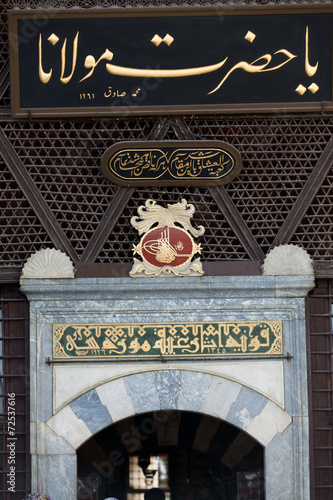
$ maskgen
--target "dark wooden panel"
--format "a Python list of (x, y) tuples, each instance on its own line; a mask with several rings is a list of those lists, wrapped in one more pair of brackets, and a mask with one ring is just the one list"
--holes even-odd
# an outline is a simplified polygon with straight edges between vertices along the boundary
[(333, 281), (328, 279), (317, 280), (317, 286), (310, 294), (307, 300), (308, 348), (309, 381), (311, 456), (311, 499), (316, 500), (333, 500), (333, 422), (332, 418), (333, 408), (333, 391), (332, 387), (333, 375), (333, 369), (332, 356), (333, 352), (332, 327)]
[[(0, 413), (4, 410), (4, 417), (0, 417), (0, 433), (5, 437), (0, 442), (1, 451), (0, 482), (0, 496), (5, 500), (20, 500), (30, 491), (30, 463), (29, 442), (30, 438), (29, 387), (29, 307), (27, 299), (20, 293), (18, 284), (0, 285), (0, 306), (1, 312), (0, 327), (0, 340), (2, 347), (0, 358), (3, 370), (0, 388), (0, 405), (3, 401), (4, 407)], [(15, 491), (8, 491), (7, 475), (10, 467), (10, 449), (7, 445), (11, 443), (15, 443)], [(15, 417), (14, 432), (13, 427), (13, 412)], [(8, 413), (10, 407), (12, 414)]]

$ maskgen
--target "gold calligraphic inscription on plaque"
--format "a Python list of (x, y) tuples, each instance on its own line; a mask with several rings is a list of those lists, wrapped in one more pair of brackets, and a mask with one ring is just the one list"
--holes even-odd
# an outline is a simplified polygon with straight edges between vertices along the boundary
[(53, 324), (53, 358), (98, 358), (133, 357), (152, 357), (161, 356), (165, 357), (226, 356), (246, 356), (283, 355), (282, 334), (282, 321), (212, 322), (149, 323), (115, 324)]
[[(327, 110), (333, 110), (332, 71), (332, 5), (321, 6), (315, 5), (289, 6), (287, 12), (283, 5), (256, 8), (240, 6), (223, 11), (223, 27), (221, 23), (221, 12), (214, 6), (116, 9), (55, 9), (50, 16), (49, 10), (17, 9), (8, 11), (11, 85), (11, 107), (13, 117), (81, 116), (179, 115), (275, 112), (279, 110), (286, 112), (322, 111), (323, 101)], [(27, 28), (30, 24), (35, 28), (27, 36)]]
[(231, 182), (240, 172), (242, 165), (242, 159), (238, 151), (231, 145), (221, 141), (133, 141), (116, 143), (105, 152), (101, 160), (102, 171), (106, 178), (117, 184), (127, 186), (169, 186), (173, 185), (186, 186), (200, 186), (221, 185)]

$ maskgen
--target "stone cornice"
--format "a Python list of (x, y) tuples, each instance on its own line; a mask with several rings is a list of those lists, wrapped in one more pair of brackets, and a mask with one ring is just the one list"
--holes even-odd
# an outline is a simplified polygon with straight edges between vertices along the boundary
[(141, 300), (150, 298), (161, 299), (186, 300), (193, 299), (215, 299), (240, 298), (247, 299), (260, 297), (261, 298), (304, 298), (314, 286), (314, 277), (309, 275), (303, 276), (220, 276), (200, 277), (152, 278), (148, 280), (144, 278), (91, 278), (44, 280), (25, 279), (21, 284), (21, 291), (27, 296), (30, 301), (57, 301), (74, 299), (79, 300), (110, 300), (114, 299)]

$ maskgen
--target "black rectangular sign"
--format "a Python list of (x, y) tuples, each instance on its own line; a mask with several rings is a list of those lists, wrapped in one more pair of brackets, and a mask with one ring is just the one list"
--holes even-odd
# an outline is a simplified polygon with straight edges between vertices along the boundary
[(255, 8), (244, 9), (156, 8), (98, 10), (36, 11), (13, 11), (9, 13), (9, 32), (11, 69), (12, 114), (17, 117), (28, 116), (65, 116), (127, 114), (211, 113), (277, 111), (302, 111), (332, 109), (332, 8), (289, 7)]

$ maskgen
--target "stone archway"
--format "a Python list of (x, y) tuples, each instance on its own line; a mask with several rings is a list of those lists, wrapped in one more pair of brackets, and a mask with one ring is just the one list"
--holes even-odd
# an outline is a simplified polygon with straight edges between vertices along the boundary
[[(312, 276), (256, 276), (212, 277), (179, 279), (164, 278), (132, 280), (125, 278), (38, 280), (23, 279), (22, 290), (30, 299), (31, 422), (32, 486), (35, 491), (45, 491), (55, 500), (76, 500), (76, 449), (102, 429), (122, 419), (150, 411), (171, 410), (194, 412), (212, 416), (236, 426), (257, 440), (265, 449), (266, 500), (309, 500), (309, 453), (306, 348), (304, 297), (313, 285)], [(174, 321), (281, 321), (283, 325), (283, 353), (266, 357), (252, 353), (226, 358), (220, 357), (173, 358), (166, 360), (160, 358), (142, 359), (136, 358), (96, 359), (59, 359), (53, 355), (53, 326), (59, 324), (119, 324), (169, 322)]]
[[(267, 499), (274, 498), (280, 490), (280, 498), (289, 498), (293, 460), (287, 447), (283, 448), (283, 440), (290, 440), (292, 418), (282, 408), (259, 393), (230, 380), (210, 374), (181, 370), (165, 370), (137, 374), (110, 381), (91, 390), (75, 399), (46, 422), (43, 449), (38, 458), (44, 470), (44, 490), (49, 492), (53, 500), (61, 499), (70, 484), (72, 491), (69, 498), (75, 498), (76, 471), (76, 457), (75, 450), (96, 433), (119, 420), (149, 411), (168, 410), (173, 409), (196, 412), (216, 417), (242, 429), (266, 448), (266, 483)], [(55, 466), (57, 477), (62, 470), (64, 474), (62, 489), (55, 477)], [(275, 467), (277, 458), (285, 465), (277, 472)]]
[(129, 500), (142, 500), (144, 491), (153, 487), (160, 487), (166, 492), (166, 500), (196, 500), (201, 494), (210, 492), (216, 499), (236, 500), (239, 489), (244, 498), (252, 494), (255, 499), (260, 492), (264, 500), (265, 483), (264, 464), (264, 447), (241, 429), (215, 417), (201, 413), (178, 410), (160, 410), (152, 412), (142, 413), (114, 423), (95, 434), (77, 449), (78, 500), (88, 500), (96, 492), (102, 500), (108, 496)]

